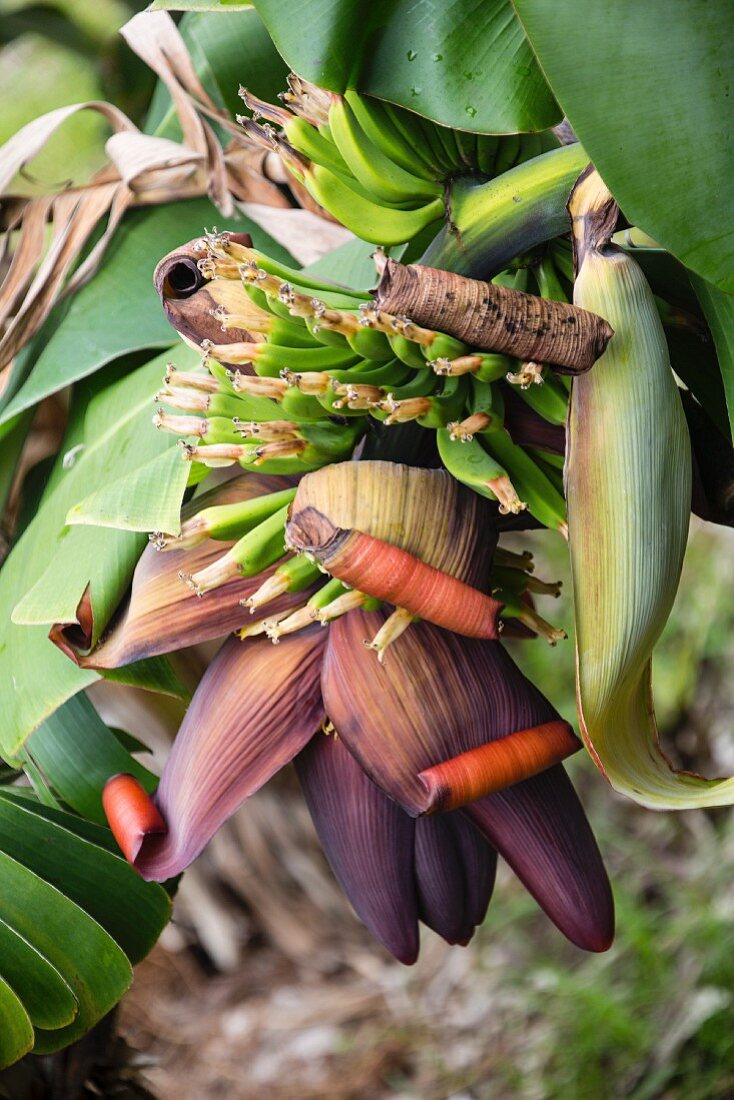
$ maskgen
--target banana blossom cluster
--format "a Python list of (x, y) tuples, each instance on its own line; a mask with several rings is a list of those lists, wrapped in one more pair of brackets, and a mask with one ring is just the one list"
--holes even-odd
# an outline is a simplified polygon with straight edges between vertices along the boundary
[[(613, 906), (610, 887), (593, 834), (561, 761), (579, 746), (570, 729), (512, 661), (498, 638), (498, 603), (487, 590), (489, 567), (496, 543), (491, 507), (443, 473), (382, 462), (348, 462), (302, 477), (290, 508), (286, 534), (290, 545), (336, 577), (346, 582), (339, 614), (310, 614), (304, 600), (315, 588), (279, 592), (268, 608), (269, 624), (292, 622), (303, 629), (270, 630), (275, 647), (248, 610), (273, 574), (272, 566), (260, 575), (231, 577), (200, 597), (178, 578), (210, 564), (222, 548), (210, 539), (159, 554), (151, 544), (138, 565), (128, 606), (100, 647), (77, 661), (95, 667), (111, 667), (211, 638), (246, 623), (246, 628), (224, 642), (201, 681), (168, 758), (154, 802), (127, 775), (111, 778), (104, 793), (107, 814), (124, 853), (145, 878), (163, 881), (185, 869), (229, 816), (283, 766), (293, 761), (326, 856), (359, 917), (396, 958), (409, 964), (418, 957), (420, 920), (450, 943), (466, 944), (483, 919), (493, 890), (497, 853), (505, 859), (553, 922), (574, 943), (587, 950), (605, 951), (613, 937)], [(245, 474), (201, 498), (201, 504), (248, 499), (292, 485), (292, 479)], [(392, 635), (386, 659), (381, 662), (365, 642), (382, 631)], [(399, 609), (388, 614), (382, 600)]]

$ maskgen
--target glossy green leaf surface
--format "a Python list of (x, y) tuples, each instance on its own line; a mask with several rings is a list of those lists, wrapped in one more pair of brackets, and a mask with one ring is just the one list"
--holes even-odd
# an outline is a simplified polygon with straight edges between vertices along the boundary
[(55, 1029), (71, 1023), (77, 1013), (77, 1002), (68, 984), (59, 973), (40, 952), (0, 918), (0, 972), (3, 978), (13, 989), (20, 998), (33, 1026), (47, 1029)]
[(731, 432), (734, 437), (734, 297), (721, 291), (704, 280), (693, 276), (691, 281), (710, 328), (717, 352), (725, 394)]
[[(12, 608), (41, 581), (27, 607), (27, 617), (38, 624), (74, 620), (77, 606), (89, 582), (96, 634), (102, 629), (122, 596), (145, 540), (141, 534), (98, 527), (67, 527), (65, 521), (68, 510), (104, 482), (123, 476), (134, 461), (143, 464), (175, 443), (173, 438), (154, 430), (150, 422), (152, 401), (169, 358), (189, 367), (197, 360), (193, 353), (180, 343), (169, 355), (161, 356), (99, 393), (77, 395), (68, 432), (39, 509), (0, 571), (0, 606)], [(0, 737), (0, 752), (12, 757), (27, 735), (69, 697), (99, 677), (96, 673), (80, 670), (47, 639), (48, 625), (18, 625), (5, 616), (0, 623), (0, 679), (15, 686), (6, 701)]]
[(127, 531), (150, 532), (157, 529), (176, 534), (180, 532), (180, 508), (191, 470), (191, 464), (185, 461), (180, 447), (171, 445), (144, 465), (138, 466), (114, 481), (103, 485), (70, 509), (66, 518), (66, 524), (109, 527)]
[(135, 760), (103, 722), (86, 695), (81, 694), (70, 699), (35, 730), (26, 743), (24, 751), (35, 764), (62, 800), (87, 819), (104, 825), (106, 820), (101, 801), (102, 788), (110, 776), (120, 773), (133, 774), (148, 791), (153, 791), (158, 781), (155, 776)]
[(544, 0), (514, 0), (514, 5), (556, 97), (591, 158), (630, 222), (638, 225), (696, 272), (723, 289), (734, 292), (734, 129), (731, 124), (734, 81), (734, 54), (731, 49), (734, 15), (730, 0), (616, 0), (588, 0), (582, 6), (573, 0), (559, 0), (551, 6)]
[(19, 1059), (32, 1048), (34, 1036), (33, 1027), (23, 1004), (8, 984), (0, 977), (0, 1049), (0, 1068), (4, 1068)]
[[(75, 621), (79, 603), (89, 584), (91, 598), (95, 640), (119, 602), (129, 580), (129, 567), (142, 550), (145, 540), (138, 532), (118, 531), (105, 527), (67, 526), (65, 513), (61, 524), (45, 531), (57, 540), (49, 563), (37, 582), (15, 606), (12, 616), (14, 623), (24, 625)], [(175, 447), (175, 437), (155, 431), (149, 422), (149, 409), (169, 359), (188, 368), (197, 363), (197, 355), (184, 345), (179, 345), (168, 355), (158, 357), (120, 382), (102, 391), (91, 401), (85, 417), (85, 442), (77, 446), (72, 465), (66, 450), (67, 469), (63, 481), (66, 493), (84, 491), (84, 487), (118, 480), (116, 476), (133, 462), (147, 466), (149, 460)], [(36, 518), (47, 518), (43, 502)]]
[(504, 133), (541, 130), (560, 122), (561, 114), (508, 0), (392, 0), (379, 0), (366, 6), (349, 0), (255, 0), (255, 5), (282, 56), (298, 74), (337, 93), (354, 88), (392, 102), (448, 126), (477, 132)]
[[(51, 1030), (37, 1030), (34, 1050), (44, 1052), (59, 1049), (83, 1034), (117, 1002), (132, 981), (132, 969), (122, 950), (101, 926), (78, 905), (19, 861), (0, 849), (0, 919), (32, 944), (67, 981), (78, 1004), (77, 1015), (70, 1024)], [(50, 827), (44, 839), (47, 844), (54, 840), (53, 832)], [(10, 1026), (13, 1017), (9, 1016), (6, 1026)]]
[[(116, 669), (100, 670), (102, 677), (106, 680), (168, 696), (187, 702), (191, 699), (191, 693), (176, 674), (168, 658), (164, 656), (145, 658)], [(143, 747), (142, 751), (150, 751)]]
[[(355, 237), (339, 246), (303, 269), (311, 275), (354, 289), (368, 291), (376, 286), (377, 278), (375, 266), (373, 258), (374, 246)], [(394, 259), (401, 259), (405, 251), (405, 246), (395, 246), (385, 251)]]
[(209, 92), (225, 106), (233, 116), (244, 109), (238, 93), (240, 85), (246, 86), (257, 95), (270, 102), (277, 102), (277, 95), (286, 88), (287, 66), (278, 53), (258, 13), (249, 5), (238, 10), (238, 5), (224, 3), (213, 9), (219, 14), (189, 14), (182, 27), (182, 34), (190, 49), (200, 78)]
[(170, 915), (170, 901), (162, 887), (143, 881), (123, 858), (103, 850), (62, 825), (45, 820), (38, 815), (32, 806), (0, 791), (0, 848), (88, 912), (115, 941), (134, 964), (150, 950)]

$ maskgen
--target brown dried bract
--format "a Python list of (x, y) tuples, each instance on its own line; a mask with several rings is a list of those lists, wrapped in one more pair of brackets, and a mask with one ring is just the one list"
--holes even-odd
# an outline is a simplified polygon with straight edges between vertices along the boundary
[(509, 354), (519, 359), (550, 364), (562, 373), (578, 373), (588, 370), (603, 352), (613, 333), (611, 326), (600, 316), (572, 305), (538, 297), (519, 291), (468, 278), (438, 269), (417, 265), (405, 266), (391, 259), (386, 259), (376, 293), (376, 306), (389, 313), (408, 316), (418, 324), (451, 335), (480, 350)]

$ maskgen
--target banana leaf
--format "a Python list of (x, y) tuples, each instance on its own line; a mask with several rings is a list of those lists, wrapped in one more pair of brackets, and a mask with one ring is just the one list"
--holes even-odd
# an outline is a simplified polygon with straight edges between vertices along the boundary
[(31, 1049), (38, 1054), (58, 1050), (83, 1034), (118, 1002), (132, 980), (132, 964), (144, 956), (156, 940), (170, 915), (170, 900), (163, 887), (143, 882), (116, 850), (109, 831), (81, 821), (73, 815), (41, 806), (29, 793), (6, 787), (0, 789), (0, 1060), (0, 1068), (9, 1065)]
[[(198, 361), (194, 353), (181, 344), (103, 390), (87, 382), (80, 386), (74, 402), (69, 429), (37, 513), (13, 549), (0, 573), (0, 606), (7, 610), (0, 621), (0, 681), (14, 686), (5, 701), (4, 720), (0, 734), (0, 754), (13, 758), (27, 736), (62, 703), (97, 678), (97, 674), (79, 669), (48, 640), (49, 622), (74, 622), (79, 604), (89, 583), (94, 636), (98, 636), (123, 595), (146, 538), (140, 533), (93, 526), (67, 526), (67, 511), (101, 485), (120, 477), (176, 445), (172, 436), (154, 430), (150, 423), (153, 395), (159, 387), (167, 358), (188, 367)], [(11, 621), (10, 611), (23, 601), (26, 613), (19, 609), (17, 617), (36, 626)]]
[(299, 75), (337, 93), (352, 88), (398, 104), (442, 124), (473, 132), (508, 133), (543, 130), (559, 122), (562, 116), (509, 0), (485, 0), (481, 5), (469, 0), (384, 0), (364, 6), (349, 0), (256, 0), (254, 4), (281, 55)]
[(734, 14), (730, 0), (622, 0), (611, 4), (606, 0), (559, 0), (551, 6), (544, 0), (513, 0), (515, 8), (549, 83), (581, 142), (629, 221), (638, 225), (694, 271), (725, 291), (734, 292), (734, 134), (731, 124), (734, 57), (731, 48)]

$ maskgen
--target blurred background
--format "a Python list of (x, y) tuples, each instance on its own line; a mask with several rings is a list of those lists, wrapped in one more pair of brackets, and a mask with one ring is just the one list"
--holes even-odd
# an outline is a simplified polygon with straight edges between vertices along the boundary
[[(655, 815), (615, 796), (585, 757), (569, 764), (599, 840), (613, 882), (619, 919), (616, 944), (606, 956), (585, 956), (564, 941), (509, 872), (502, 869), (486, 923), (468, 948), (451, 948), (424, 929), (421, 958), (408, 969), (388, 957), (356, 920), (324, 861), (294, 776), (285, 771), (240, 811), (183, 879), (172, 925), (141, 967), (116, 1019), (97, 1029), (78, 1058), (89, 1081), (87, 1095), (297, 1100), (469, 1100), (611, 1098), (705, 1100), (734, 1096), (734, 829), (729, 810)], [(711, 775), (734, 772), (734, 678), (734, 532), (694, 521), (681, 589), (653, 667), (657, 709), (664, 746), (678, 765)], [(111, 99), (137, 122), (144, 116), (154, 78), (117, 37), (116, 31), (139, 6), (121, 0), (59, 0), (52, 4), (0, 0), (0, 143), (34, 117), (57, 106), (89, 99)], [(64, 127), (33, 167), (40, 178), (53, 181), (86, 175), (103, 161), (104, 125), (83, 115)], [(161, 755), (180, 718), (175, 704), (106, 687), (95, 700), (104, 716), (134, 731)], [(540, 641), (514, 644), (515, 657), (569, 720), (575, 714), (572, 639), (553, 650)], [(570, 584), (561, 537), (547, 532), (534, 536), (537, 576)], [(46, 1096), (37, 1065), (29, 1060), (0, 1075), (0, 1097)], [(572, 635), (571, 599), (566, 594), (539, 609)]]

